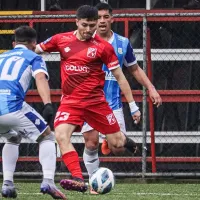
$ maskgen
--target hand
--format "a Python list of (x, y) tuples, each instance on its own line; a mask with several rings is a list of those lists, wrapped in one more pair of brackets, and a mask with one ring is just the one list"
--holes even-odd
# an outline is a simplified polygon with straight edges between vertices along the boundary
[(46, 122), (49, 124), (52, 122), (53, 118), (54, 111), (51, 103), (47, 103), (46, 105), (45, 103), (42, 113), (42, 115)]
[(162, 105), (162, 100), (160, 96), (154, 87), (150, 89), (149, 90), (149, 96), (152, 101), (155, 106), (156, 104), (156, 107), (160, 107), (158, 106)]
[(133, 114), (132, 117), (133, 119), (135, 124), (138, 124), (140, 121), (141, 116), (141, 112), (139, 110)]

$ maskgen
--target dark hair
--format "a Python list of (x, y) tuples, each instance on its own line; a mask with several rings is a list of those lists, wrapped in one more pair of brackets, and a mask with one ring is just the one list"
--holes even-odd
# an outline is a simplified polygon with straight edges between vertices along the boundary
[(95, 7), (88, 5), (85, 5), (81, 6), (77, 9), (76, 16), (77, 19), (84, 19), (93, 20), (97, 20), (98, 18), (98, 11)]
[(102, 2), (98, 3), (95, 7), (98, 9), (96, 10), (109, 10), (109, 12), (112, 16), (112, 10), (113, 10), (111, 6), (107, 3), (100, 3)]
[(32, 28), (28, 26), (22, 26), (18, 27), (15, 31), (15, 41), (20, 43), (21, 42), (25, 42), (30, 43), (34, 41), (36, 41), (37, 35), (35, 29)]

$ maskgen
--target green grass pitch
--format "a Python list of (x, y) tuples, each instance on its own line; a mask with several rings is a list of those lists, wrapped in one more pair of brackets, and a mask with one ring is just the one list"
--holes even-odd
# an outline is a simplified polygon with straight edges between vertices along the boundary
[[(132, 183), (117, 183), (115, 187), (109, 194), (101, 195), (90, 195), (87, 191), (85, 194), (74, 192), (65, 191), (58, 186), (66, 195), (68, 200), (184, 200), (195, 200), (200, 199), (200, 184), (188, 184), (182, 183), (176, 184), (162, 183), (158, 184), (152, 183), (146, 184)], [(19, 182), (15, 184), (18, 189), (18, 195), (17, 200), (48, 200), (53, 199), (48, 195), (44, 195), (39, 192), (40, 183), (29, 183)]]

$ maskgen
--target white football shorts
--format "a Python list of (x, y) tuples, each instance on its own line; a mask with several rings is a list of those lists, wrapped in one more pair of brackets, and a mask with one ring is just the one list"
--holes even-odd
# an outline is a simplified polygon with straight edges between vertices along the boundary
[(35, 142), (42, 133), (46, 130), (48, 126), (46, 122), (40, 114), (28, 104), (24, 102), (21, 110), (0, 116), (0, 135), (9, 139), (13, 136), (17, 136), (17, 134), (22, 134), (20, 135), (24, 138), (28, 138), (33, 141)]
[[(121, 107), (120, 109), (114, 110), (113, 109), (113, 114), (114, 114), (120, 127), (121, 132), (125, 134), (126, 134), (126, 129), (123, 110)], [(84, 123), (83, 127), (82, 128), (81, 133), (83, 133), (94, 129), (87, 123)]]

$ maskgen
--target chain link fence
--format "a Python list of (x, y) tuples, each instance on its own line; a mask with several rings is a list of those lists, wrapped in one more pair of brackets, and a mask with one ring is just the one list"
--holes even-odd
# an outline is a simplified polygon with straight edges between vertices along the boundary
[[(121, 10), (120, 13), (115, 13), (115, 22), (112, 27), (114, 31), (129, 38), (133, 46), (138, 62), (158, 90), (163, 100), (163, 105), (158, 109), (153, 107), (148, 97), (148, 91), (136, 82), (125, 68), (124, 72), (130, 84), (143, 116), (140, 124), (136, 126), (133, 122), (126, 102), (123, 103), (127, 130), (127, 134), (133, 138), (139, 145), (140, 151), (134, 158), (127, 153), (121, 157), (111, 156), (107, 157), (102, 155), (99, 149), (101, 165), (112, 169), (117, 176), (134, 176), (142, 177), (153, 176), (195, 176), (200, 174), (200, 149), (199, 144), (200, 138), (199, 134), (200, 122), (200, 109), (199, 105), (200, 99), (200, 47), (200, 13), (188, 12), (178, 12), (174, 11), (170, 13), (164, 12), (159, 13)], [(69, 31), (76, 29), (74, 13), (68, 13), (63, 11), (55, 13), (51, 12), (15, 13), (11, 13), (0, 15), (0, 35), (1, 53), (12, 48), (12, 44), (14, 29), (21, 25), (29, 25), (36, 29), (38, 34), (38, 43), (57, 33)], [(38, 159), (38, 144), (23, 139), (20, 149), (20, 158), (16, 168), (17, 174), (22, 175), (34, 175), (41, 174), (41, 168)], [(50, 77), (49, 81), (55, 113), (59, 105), (60, 93), (60, 69), (59, 64), (60, 58), (57, 52), (43, 55), (47, 64)], [(40, 114), (42, 109), (42, 104), (36, 90), (34, 81), (26, 99)], [(74, 133), (72, 141), (80, 157), (82, 168), (86, 175), (86, 170), (82, 161), (82, 157), (84, 146), (84, 141), (81, 133)], [(67, 170), (61, 161), (59, 149), (57, 147), (57, 174), (66, 173)], [(0, 138), (0, 149), (1, 151), (6, 139)]]

